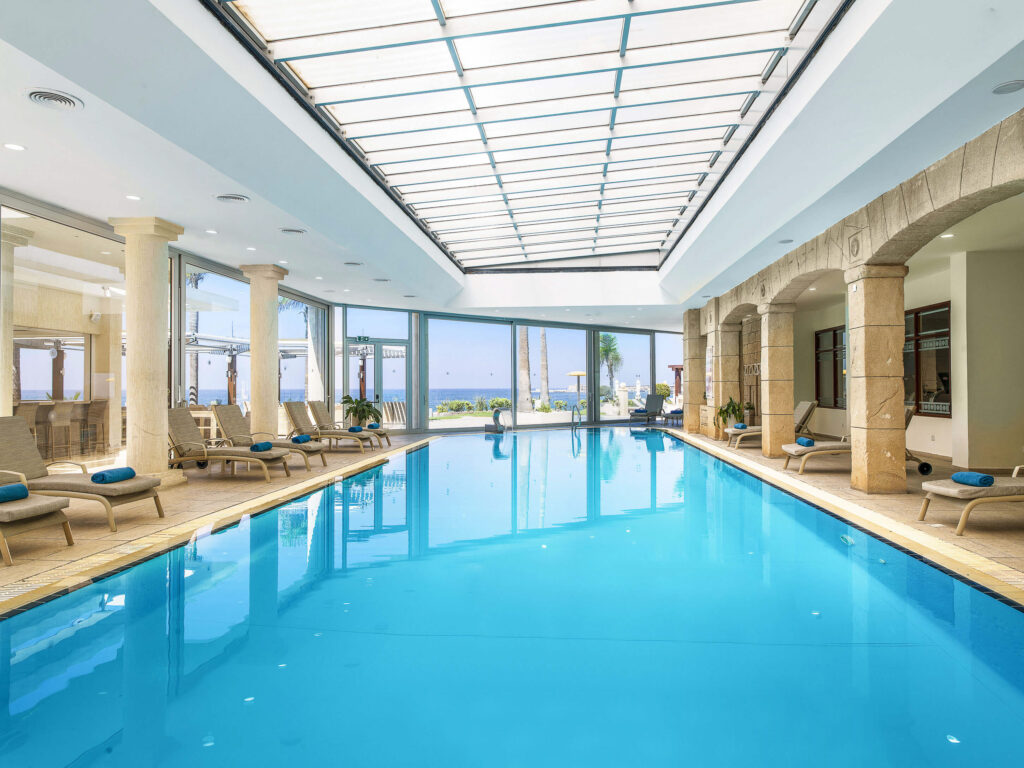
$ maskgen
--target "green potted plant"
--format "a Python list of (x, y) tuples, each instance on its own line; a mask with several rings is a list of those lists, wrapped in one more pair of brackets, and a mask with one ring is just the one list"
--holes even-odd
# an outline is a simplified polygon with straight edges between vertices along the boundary
[(731, 397), (728, 402), (717, 409), (714, 425), (727, 427), (742, 419), (743, 413), (741, 405)]
[(382, 415), (372, 402), (364, 398), (354, 398), (349, 395), (345, 395), (342, 399), (342, 405), (345, 407), (344, 414), (347, 419), (351, 419), (353, 425), (365, 426), (368, 422), (375, 422), (380, 423), (382, 420)]
[(755, 411), (754, 404), (749, 401), (744, 403), (742, 421), (748, 425), (754, 424)]

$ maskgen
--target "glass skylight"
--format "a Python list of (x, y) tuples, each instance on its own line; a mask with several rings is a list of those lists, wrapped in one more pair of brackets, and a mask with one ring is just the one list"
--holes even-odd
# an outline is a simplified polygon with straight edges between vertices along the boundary
[(357, 156), (453, 258), (467, 268), (645, 252), (657, 265), (730, 164), (769, 104), (796, 69), (809, 46), (794, 44), (791, 28), (816, 0), (386, 0), (224, 0), (219, 8), (249, 35), (261, 38), (267, 57), (301, 89)]

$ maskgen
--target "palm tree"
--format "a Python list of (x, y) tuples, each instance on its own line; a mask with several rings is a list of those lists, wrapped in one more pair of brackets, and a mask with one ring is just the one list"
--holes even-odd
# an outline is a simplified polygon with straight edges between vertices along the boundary
[[(188, 404), (197, 404), (199, 387), (199, 357), (198, 352), (194, 352), (189, 355), (189, 379), (190, 383), (188, 395)], [(186, 272), (186, 286), (194, 290), (198, 288), (207, 273), (196, 270)], [(198, 309), (188, 312), (188, 332), (190, 337), (194, 338), (198, 335), (199, 321), (199, 314)]]
[(547, 348), (545, 328), (541, 327), (539, 330), (540, 337), (540, 403), (543, 405), (550, 405), (549, 382)]
[(518, 348), (517, 359), (518, 363), (517, 396), (517, 412), (533, 412), (530, 366), (528, 334), (528, 327), (519, 325)]
[(614, 380), (615, 372), (622, 366), (622, 358), (618, 349), (617, 340), (614, 334), (606, 333), (601, 333), (599, 343), (599, 359), (601, 364), (607, 368), (610, 396), (614, 397)]

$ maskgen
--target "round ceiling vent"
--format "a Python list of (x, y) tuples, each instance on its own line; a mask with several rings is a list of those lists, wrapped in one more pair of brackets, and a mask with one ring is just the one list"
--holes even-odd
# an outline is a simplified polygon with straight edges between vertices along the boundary
[(76, 111), (84, 108), (84, 103), (76, 97), (70, 94), (56, 90), (41, 88), (34, 88), (27, 91), (26, 94), (29, 100), (36, 104), (53, 109), (64, 111)]
[(1013, 80), (999, 84), (995, 87), (992, 92), (997, 95), (1005, 95), (1019, 91), (1024, 89), (1024, 80)]
[(280, 229), (281, 234), (296, 236), (307, 234), (307, 230), (302, 228), (295, 228), (285, 227)]
[(245, 203), (250, 201), (249, 197), (245, 195), (234, 193), (229, 193), (225, 194), (220, 194), (215, 196), (217, 200), (221, 202), (234, 204), (237, 203)]

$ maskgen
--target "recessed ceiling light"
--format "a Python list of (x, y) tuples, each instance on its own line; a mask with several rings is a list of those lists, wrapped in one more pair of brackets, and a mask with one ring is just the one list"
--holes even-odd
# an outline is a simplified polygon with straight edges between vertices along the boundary
[(218, 234), (217, 230), (212, 229), (208, 229), (204, 231), (207, 233), (205, 234), (214, 235)]
[(351, 261), (347, 261), (343, 263), (346, 266), (361, 266), (363, 262)]
[(22, 145), (11, 143), (4, 143), (4, 148), (14, 151), (23, 151), (27, 148)]
[(140, 201), (142, 198), (139, 196), (131, 194), (129, 194), (125, 196), (127, 200), (136, 201)]
[(100, 251), (101, 255), (111, 255), (111, 252), (109, 251)]
[(813, 286), (808, 288), (809, 291), (816, 291), (817, 289), (817, 288)]
[(288, 260), (279, 260), (278, 264), (285, 265), (289, 263)]
[(953, 238), (954, 234), (950, 233), (946, 233), (941, 235), (940, 234), (940, 238), (945, 239)]
[(348, 288), (346, 288), (342, 290), (344, 291), (342, 292), (349, 292), (352, 290)]
[(564, 311), (567, 312), (571, 312), (571, 309), (569, 308), (565, 308)]
[(315, 280), (321, 280), (323, 279), (322, 276), (317, 276), (316, 275)]
[(793, 242), (793, 239), (782, 239), (778, 241), (781, 244), (789, 244)]
[(1019, 91), (1024, 89), (1024, 80), (1012, 80), (1000, 84), (993, 88), (992, 93), (998, 95), (1005, 95)]
[(251, 252), (255, 252), (257, 248), (253, 247), (246, 247), (246, 250)]

